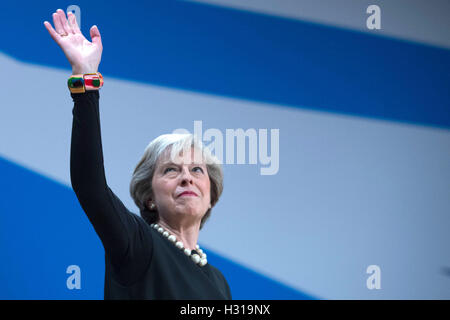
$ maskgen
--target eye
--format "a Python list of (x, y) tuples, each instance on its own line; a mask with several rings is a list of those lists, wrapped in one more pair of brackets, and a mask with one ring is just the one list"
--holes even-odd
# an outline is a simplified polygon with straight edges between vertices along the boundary
[(176, 169), (173, 167), (169, 167), (165, 169), (164, 172), (165, 173), (169, 171), (171, 169)]
[(193, 168), (194, 170), (198, 168), (198, 170), (199, 168), (201, 172), (204, 172), (202, 168), (200, 167), (195, 167)]

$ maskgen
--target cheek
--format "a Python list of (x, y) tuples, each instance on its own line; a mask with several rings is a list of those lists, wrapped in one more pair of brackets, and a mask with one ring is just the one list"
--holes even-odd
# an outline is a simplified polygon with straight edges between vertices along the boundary
[(210, 199), (210, 182), (208, 178), (208, 181), (205, 182), (203, 186), (203, 190), (204, 198), (208, 200), (209, 203)]
[(164, 184), (162, 192), (164, 193), (165, 197), (172, 198), (174, 196), (174, 192), (175, 192), (177, 186), (176, 183), (167, 183), (165, 184)]
[(164, 199), (162, 198), (172, 197), (173, 191), (174, 190), (176, 186), (172, 186), (171, 182), (158, 180), (153, 183), (153, 191), (155, 195), (155, 198)]

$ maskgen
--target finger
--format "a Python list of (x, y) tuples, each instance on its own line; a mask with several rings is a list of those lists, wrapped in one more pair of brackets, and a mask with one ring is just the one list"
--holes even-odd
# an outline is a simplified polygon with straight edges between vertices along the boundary
[(70, 27), (66, 18), (66, 16), (63, 10), (62, 9), (58, 9), (57, 12), (59, 16), (62, 26), (65, 32), (65, 33), (69, 34), (73, 34), (74, 33), (72, 29)]
[(81, 33), (81, 32), (78, 25), (76, 17), (72, 12), (68, 12), (68, 17), (70, 26), (71, 26), (74, 33)]
[(97, 45), (101, 48), (102, 48), (102, 42), (100, 33), (98, 27), (95, 25), (91, 27), (90, 32), (91, 39), (92, 43), (96, 44)]
[(55, 13), (52, 14), (54, 25), (57, 33), (60, 34), (64, 34), (65, 32), (62, 26), (59, 16), (59, 14), (55, 12)]
[(59, 41), (61, 37), (60, 36), (53, 28), (51, 24), (47, 21), (46, 22), (45, 20), (44, 25), (48, 31), (53, 40), (59, 45)]

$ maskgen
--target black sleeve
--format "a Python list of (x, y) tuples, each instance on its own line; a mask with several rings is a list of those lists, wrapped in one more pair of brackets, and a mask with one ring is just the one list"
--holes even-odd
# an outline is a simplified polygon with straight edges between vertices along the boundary
[(149, 236), (148, 227), (142, 218), (129, 211), (108, 186), (105, 177), (101, 136), (99, 109), (99, 91), (95, 90), (77, 94), (71, 93), (74, 102), (70, 162), (70, 171), (72, 187), (82, 207), (102, 242), (107, 257), (121, 274), (124, 282), (132, 281), (133, 277), (138, 277), (148, 265), (151, 255), (152, 245), (151, 236)]
[(224, 277), (225, 285), (229, 301), (230, 300), (232, 300), (232, 296), (230, 288), (228, 283)]
[(223, 274), (219, 271), (220, 274), (223, 281), (223, 286), (225, 290), (227, 297), (230, 300), (232, 300), (232, 296), (230, 288), (228, 283), (226, 279)]

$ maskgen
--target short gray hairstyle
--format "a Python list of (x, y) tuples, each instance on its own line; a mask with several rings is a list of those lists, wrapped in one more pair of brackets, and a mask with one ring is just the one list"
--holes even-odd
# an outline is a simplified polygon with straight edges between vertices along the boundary
[(170, 158), (175, 160), (175, 156), (184, 150), (191, 148), (198, 151), (194, 152), (195, 157), (201, 154), (203, 163), (206, 163), (207, 170), (210, 181), (210, 191), (211, 207), (204, 215), (201, 221), (200, 230), (206, 221), (210, 216), (212, 209), (219, 199), (223, 190), (223, 171), (221, 162), (211, 152), (195, 135), (189, 133), (185, 134), (163, 134), (151, 141), (146, 148), (142, 157), (136, 166), (134, 170), (130, 184), (130, 194), (140, 211), (141, 217), (149, 224), (158, 222), (159, 218), (158, 211), (147, 208), (147, 202), (152, 196), (153, 192), (152, 185), (152, 181), (158, 160), (161, 156), (170, 150)]

